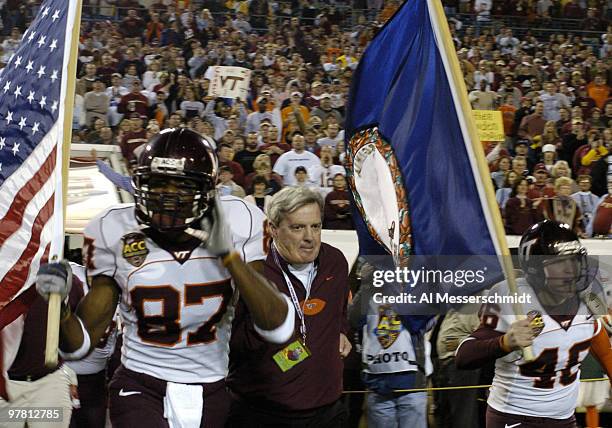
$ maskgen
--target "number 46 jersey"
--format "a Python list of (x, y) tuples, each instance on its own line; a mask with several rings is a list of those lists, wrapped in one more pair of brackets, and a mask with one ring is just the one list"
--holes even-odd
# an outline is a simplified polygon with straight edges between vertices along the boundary
[[(227, 375), (230, 332), (237, 294), (230, 275), (219, 259), (200, 245), (191, 252), (180, 250), (171, 252), (162, 248), (142, 231), (135, 218), (133, 203), (108, 209), (93, 219), (85, 229), (84, 253), (88, 277), (102, 275), (112, 277), (120, 287), (120, 313), (124, 327), (123, 332), (122, 363), (126, 368), (168, 381), (183, 383), (206, 383), (218, 381)], [(221, 198), (226, 219), (232, 231), (233, 246), (247, 263), (265, 258), (263, 243), (263, 224), (265, 216), (256, 206), (230, 196)]]
[[(580, 363), (588, 353), (592, 338), (599, 333), (602, 326), (591, 314), (585, 304), (581, 302), (575, 317), (551, 317), (540, 304), (535, 293), (523, 278), (517, 278), (518, 295), (524, 293), (531, 296), (531, 302), (523, 305), (523, 309), (529, 318), (542, 317), (542, 330), (534, 339), (532, 347), (535, 360), (527, 363), (518, 350), (496, 360), (495, 375), (487, 403), (496, 410), (506, 413), (545, 418), (564, 419), (573, 416), (577, 400), (579, 388)], [(517, 320), (511, 304), (490, 304), (486, 305), (481, 316), (481, 326), (479, 330), (492, 329), (500, 333), (506, 333), (513, 322)], [(491, 289), (489, 295), (508, 295), (507, 284), (502, 282)]]

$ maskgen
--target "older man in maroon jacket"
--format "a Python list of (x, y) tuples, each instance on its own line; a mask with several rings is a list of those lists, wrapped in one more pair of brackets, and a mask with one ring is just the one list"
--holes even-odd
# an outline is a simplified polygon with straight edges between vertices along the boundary
[(276, 194), (266, 210), (273, 239), (265, 265), (265, 276), (293, 301), (297, 315), (295, 335), (285, 344), (275, 345), (265, 343), (255, 330), (245, 304), (238, 303), (232, 334), (228, 384), (234, 397), (229, 423), (230, 427), (301, 426), (334, 427), (341, 426), (346, 418), (346, 412), (340, 399), (342, 391), (343, 358), (348, 355), (351, 346), (346, 336), (348, 328), (346, 313), (349, 290), (347, 261), (339, 250), (321, 242), (323, 202), (319, 194), (305, 187), (288, 187)]

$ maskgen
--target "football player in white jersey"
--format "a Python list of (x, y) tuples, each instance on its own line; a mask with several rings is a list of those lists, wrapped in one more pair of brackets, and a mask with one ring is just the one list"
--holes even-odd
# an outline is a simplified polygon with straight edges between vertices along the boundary
[[(262, 276), (264, 258), (263, 227), (264, 215), (258, 208), (234, 197), (218, 198), (215, 192), (218, 164), (210, 141), (187, 129), (168, 129), (153, 137), (139, 156), (133, 174), (136, 203), (112, 207), (95, 217), (85, 229), (84, 257), (90, 284), (90, 291), (73, 314), (63, 306), (60, 327), (60, 353), (67, 359), (77, 359), (88, 353), (104, 333), (118, 304), (123, 326), (122, 366), (116, 371), (110, 386), (110, 406), (111, 420), (114, 427), (223, 427), (230, 401), (225, 386), (228, 365), (229, 339), (234, 306), (239, 296), (248, 306), (258, 333), (269, 342), (282, 343), (289, 339), (294, 329), (294, 313), (288, 299)], [(66, 295), (68, 286), (61, 276), (40, 275), (36, 286), (43, 297), (54, 291)]]
[[(524, 305), (526, 319), (521, 320), (515, 315), (511, 304), (487, 305), (481, 309), (481, 326), (461, 343), (456, 353), (456, 362), (459, 368), (475, 368), (495, 359), (495, 374), (489, 396), (486, 419), (488, 428), (526, 428), (543, 426), (571, 428), (576, 426), (574, 414), (578, 396), (580, 364), (590, 350), (611, 376), (612, 372), (612, 351), (606, 331), (584, 302), (586, 295), (593, 297), (589, 290), (594, 276), (584, 249), (577, 236), (567, 225), (546, 220), (531, 227), (522, 237), (519, 248), (519, 260), (526, 277), (517, 279), (518, 293), (531, 296), (531, 302)], [(508, 295), (507, 283), (503, 282), (491, 289), (490, 295)], [(524, 359), (520, 349), (531, 345), (535, 359), (529, 362)]]

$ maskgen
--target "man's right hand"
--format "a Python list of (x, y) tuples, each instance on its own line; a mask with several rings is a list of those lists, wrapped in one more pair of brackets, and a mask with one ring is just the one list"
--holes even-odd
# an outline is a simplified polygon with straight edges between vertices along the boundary
[(36, 288), (38, 292), (47, 302), (51, 293), (59, 293), (63, 301), (69, 293), (72, 285), (72, 272), (70, 266), (66, 260), (58, 263), (49, 263), (41, 265), (36, 277)]
[(530, 324), (531, 320), (527, 319), (516, 321), (511, 325), (509, 330), (504, 336), (504, 343), (509, 349), (515, 350), (526, 347), (531, 346), (535, 337), (534, 332)]

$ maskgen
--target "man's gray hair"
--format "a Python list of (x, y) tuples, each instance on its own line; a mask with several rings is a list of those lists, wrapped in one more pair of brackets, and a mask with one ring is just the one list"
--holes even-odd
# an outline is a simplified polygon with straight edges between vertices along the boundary
[(266, 210), (266, 214), (269, 220), (274, 226), (278, 226), (285, 216), (304, 206), (314, 203), (318, 204), (322, 217), (324, 208), (324, 203), (323, 199), (319, 193), (306, 187), (294, 186), (284, 188), (274, 195)]

